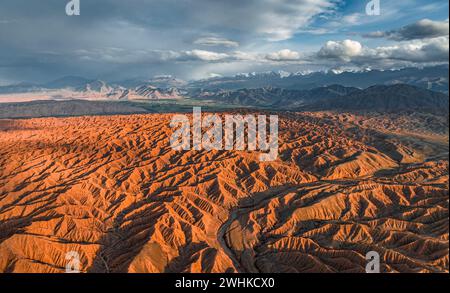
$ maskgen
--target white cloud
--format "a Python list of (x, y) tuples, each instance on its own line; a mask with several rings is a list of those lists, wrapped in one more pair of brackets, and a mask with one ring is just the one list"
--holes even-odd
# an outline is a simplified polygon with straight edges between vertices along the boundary
[(209, 46), (215, 46), (234, 47), (238, 47), (239, 45), (239, 43), (234, 41), (222, 38), (214, 37), (202, 37), (204, 38), (200, 38), (194, 41), (194, 44), (198, 45)]
[(232, 53), (234, 59), (240, 61), (258, 61), (260, 58), (258, 53), (250, 52), (236, 51)]
[(335, 59), (340, 59), (346, 61), (350, 61), (352, 57), (361, 55), (363, 50), (363, 46), (359, 42), (347, 39), (343, 41), (329, 41), (322, 47), (318, 53), (318, 56), (321, 57)]
[(360, 13), (351, 13), (353, 14), (346, 15), (342, 17), (342, 23), (346, 25), (353, 25), (361, 23), (363, 18), (367, 18), (367, 15)]
[(261, 1), (257, 1), (259, 6), (262, 11), (259, 11), (260, 15), (259, 23), (256, 28), (256, 32), (265, 35), (270, 41), (279, 41), (289, 39), (296, 33), (296, 31), (309, 25), (315, 16), (333, 11), (336, 6), (337, 1), (329, 0), (318, 0), (314, 1), (308, 0), (265, 0)]
[(209, 73), (208, 76), (208, 78), (218, 78), (223, 77), (223, 75), (215, 73)]
[(280, 41), (290, 39), (296, 32), (309, 26), (314, 19), (320, 15), (331, 13), (337, 8), (338, 4), (342, 0), (248, 0), (244, 1), (236, 0), (219, 1), (203, 0), (193, 1), (196, 9), (192, 11), (195, 16), (195, 24), (207, 27), (220, 27), (224, 28), (228, 31), (239, 32), (247, 39), (255, 37), (262, 37), (267, 40), (272, 41)]
[(154, 62), (164, 62), (168, 63), (176, 61), (200, 61), (209, 62), (224, 61), (232, 57), (228, 54), (202, 50), (179, 51), (167, 50), (125, 50), (121, 48), (112, 48), (109, 47), (105, 48), (88, 50), (84, 49), (76, 50), (72, 53), (81, 60), (88, 61), (104, 61), (114, 63), (122, 64)]
[(448, 62), (449, 46), (449, 37), (440, 37), (427, 40), (423, 40), (412, 42), (408, 42), (393, 46), (383, 47), (379, 47), (370, 51), (370, 56), (377, 58), (396, 60), (414, 62)]
[[(449, 45), (449, 36), (428, 39), (399, 42), (389, 46), (381, 46), (373, 48), (367, 47), (357, 41), (349, 39), (338, 41), (329, 40), (318, 51), (300, 54), (299, 52), (289, 49), (285, 49), (274, 52), (256, 52), (234, 51), (226, 53), (203, 50), (176, 51), (170, 50), (126, 50), (122, 48), (109, 47), (100, 49), (80, 50), (73, 51), (73, 55), (83, 62), (106, 62), (120, 64), (174, 64), (178, 62), (195, 62), (199, 64), (210, 64), (216, 66), (220, 64), (233, 64), (236, 68), (238, 63), (247, 66), (276, 66), (278, 62), (280, 66), (289, 65), (303, 65), (307, 64), (335, 68), (341, 66), (383, 68), (430, 64), (435, 63), (448, 63)], [(208, 68), (210, 73), (215, 69)]]
[(300, 59), (300, 55), (298, 52), (289, 50), (290, 49), (283, 49), (285, 50), (280, 50), (280, 51), (268, 54), (266, 56), (267, 59), (273, 61), (289, 61), (298, 60)]
[(374, 48), (364, 47), (361, 43), (352, 40), (338, 41), (328, 41), (319, 51), (316, 56), (317, 61), (323, 61), (324, 58), (333, 60), (339, 64), (353, 64), (362, 67), (368, 66), (383, 67), (433, 63), (448, 63), (449, 57), (449, 36), (429, 39), (403, 42), (390, 46), (382, 46)]
[[(188, 51), (184, 52), (185, 56), (194, 59), (192, 60), (211, 61), (220, 61), (229, 58), (229, 55), (228, 55), (224, 53), (220, 53), (202, 50), (191, 50), (193, 51)], [(183, 58), (184, 56), (180, 57)]]

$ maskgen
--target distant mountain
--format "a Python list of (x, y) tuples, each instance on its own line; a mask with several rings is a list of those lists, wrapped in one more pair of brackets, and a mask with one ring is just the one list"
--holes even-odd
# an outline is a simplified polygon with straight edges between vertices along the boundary
[(0, 94), (22, 93), (32, 92), (39, 91), (43, 88), (43, 87), (37, 84), (31, 83), (22, 82), (24, 83), (13, 84), (15, 85), (0, 86)]
[(291, 90), (286, 90), (278, 88), (265, 87), (267, 88), (251, 89), (242, 89), (234, 91), (218, 90), (220, 91), (208, 91), (202, 92), (195, 97), (202, 99), (216, 101), (220, 103), (244, 106), (258, 106), (263, 107), (272, 106), (286, 100), (294, 101), (301, 95), (301, 91)]
[(139, 113), (147, 113), (149, 111), (136, 105), (131, 105), (120, 102), (92, 101), (70, 100), (72, 101), (36, 101), (25, 103), (14, 103), (0, 104), (0, 119), (28, 118), (35, 117), (54, 117), (69, 116), (92, 115), (132, 114)]
[(73, 76), (68, 76), (50, 82), (45, 84), (40, 85), (42, 88), (51, 89), (75, 88), (79, 88), (91, 82), (93, 82), (93, 80), (86, 79), (81, 77)]
[[(166, 90), (171, 88), (186, 89), (190, 91), (235, 90), (241, 89), (274, 88), (279, 88), (291, 90), (306, 90), (338, 84), (346, 87), (365, 88), (376, 85), (407, 84), (445, 93), (449, 93), (449, 65), (420, 68), (406, 68), (398, 70), (367, 70), (359, 72), (341, 72), (337, 71), (304, 73), (300, 72), (290, 73), (284, 71), (240, 74), (232, 77), (218, 77), (204, 80), (188, 82), (169, 76), (157, 76), (150, 79), (133, 79), (106, 84), (113, 88), (123, 88), (132, 90), (144, 85)], [(75, 76), (68, 76), (43, 84), (22, 83), (20, 84), (0, 87), (0, 93), (18, 93), (62, 89), (70, 89), (77, 90), (97, 81)]]
[[(373, 86), (363, 90), (352, 87), (345, 87), (338, 85), (334, 85), (307, 90), (289, 90), (277, 88), (243, 89), (232, 91), (219, 90), (213, 91), (201, 91), (195, 96), (196, 100), (204, 100), (206, 105), (212, 104), (220, 107), (224, 105), (237, 108), (244, 107), (285, 111), (348, 111), (381, 112), (385, 113), (407, 111), (448, 115), (449, 109), (449, 99), (448, 95), (404, 84), (386, 86), (382, 85)], [(160, 89), (149, 86), (143, 86), (130, 90), (119, 87), (114, 89), (101, 82), (94, 82), (85, 87), (78, 89), (77, 96), (84, 97), (80, 100), (74, 96), (70, 99), (61, 99), (50, 101), (36, 101), (20, 103), (0, 103), (0, 118), (18, 118), (58, 116), (97, 115), (115, 114), (144, 113), (160, 110), (152, 105), (136, 101), (169, 99), (173, 100), (171, 106), (160, 111), (171, 111), (180, 105), (179, 100), (185, 97), (176, 89)], [(112, 95), (116, 93), (114, 97), (104, 100), (104, 96)]]
[(151, 85), (157, 88), (165, 89), (174, 88), (183, 88), (187, 86), (189, 82), (170, 76), (156, 76), (150, 79), (132, 79), (121, 81), (115, 82), (113, 83), (129, 89), (138, 87), (142, 85)]
[(149, 85), (141, 85), (134, 89), (128, 90), (122, 95), (121, 99), (134, 100), (153, 100), (174, 99), (181, 99), (184, 97), (177, 88), (173, 88), (163, 89), (159, 88)]
[[(99, 80), (89, 80), (81, 77), (69, 76), (41, 85), (31, 84), (26, 83), (4, 87), (0, 87), (0, 94), (5, 94), (9, 95), (14, 94), (35, 94), (41, 101), (43, 95), (48, 100), (141, 100), (178, 99), (183, 98), (186, 92), (179, 90), (175, 87), (167, 87), (171, 81), (174, 83), (182, 83), (182, 81), (166, 77), (161, 77), (153, 83), (143, 82), (135, 86), (131, 86), (131, 80), (128, 87), (123, 86), (115, 83), (109, 83)], [(161, 89), (153, 84), (159, 84), (164, 86)]]
[(313, 102), (319, 100), (324, 100), (333, 99), (351, 94), (360, 91), (360, 89), (353, 87), (347, 87), (340, 85), (329, 85), (331, 86), (326, 86), (312, 89), (303, 91), (304, 94), (302, 98), (308, 102)]
[(363, 90), (357, 88), (334, 85), (307, 90), (289, 90), (277, 88), (243, 89), (232, 91), (221, 90), (200, 92), (196, 97), (200, 99), (209, 100), (224, 104), (229, 104), (238, 106), (257, 107), (267, 108), (281, 110), (340, 110), (395, 111), (407, 110), (424, 111), (448, 111), (449, 99), (448, 95), (414, 86), (402, 84), (388, 86), (382, 85), (373, 86)]
[(97, 81), (88, 82), (82, 86), (75, 89), (78, 94), (88, 99), (117, 100), (153, 100), (176, 99), (180, 99), (184, 98), (183, 94), (176, 88), (160, 88), (156, 87), (151, 84), (146, 84), (140, 85), (134, 88), (127, 88), (118, 85), (105, 83), (107, 82), (97, 80)]
[(95, 80), (86, 83), (74, 89), (78, 93), (90, 99), (98, 99), (117, 100), (122, 99), (126, 93), (127, 89), (117, 85), (110, 85), (103, 81), (99, 80)]
[(403, 84), (388, 86), (373, 86), (361, 91), (356, 91), (348, 95), (335, 98), (327, 99), (326, 103), (322, 102), (316, 102), (307, 106), (312, 109), (329, 110), (359, 110), (389, 112), (407, 110), (422, 111), (445, 112), (449, 112), (449, 96), (441, 93), (435, 92), (417, 87)]
[(220, 77), (188, 83), (170, 76), (160, 76), (144, 81), (135, 79), (121, 82), (113, 83), (97, 80), (91, 80), (81, 77), (69, 76), (44, 84), (23, 83), (15, 85), (0, 87), (0, 95), (3, 95), (4, 101), (61, 100), (177, 100), (189, 97), (206, 100), (214, 100), (220, 103), (242, 106), (271, 107), (278, 109), (293, 109), (312, 105), (319, 101), (332, 100), (336, 103), (330, 106), (347, 108), (344, 98), (351, 97), (355, 99), (353, 107), (359, 107), (357, 103), (361, 97), (391, 97), (392, 101), (387, 102), (390, 106), (382, 106), (384, 100), (380, 100), (380, 104), (374, 100), (372, 106), (376, 108), (405, 108), (421, 106), (435, 107), (431, 100), (420, 101), (420, 97), (429, 97), (428, 90), (448, 94), (448, 65), (423, 68), (406, 68), (399, 70), (382, 71), (378, 70), (369, 70), (358, 72), (338, 72), (334, 71), (326, 72), (304, 73), (271, 72), (240, 74), (233, 77)]
[(71, 89), (73, 90), (80, 89), (87, 86), (90, 82), (91, 83), (97, 82), (95, 80), (91, 80), (80, 77), (74, 76), (68, 76), (46, 83), (42, 84), (28, 83), (21, 83), (13, 85), (4, 86), (0, 87), (0, 94), (13, 93), (19, 93), (40, 92), (52, 90)]
[(96, 81), (92, 81), (84, 83), (76, 88), (76, 91), (82, 91), (80, 92), (87, 91), (101, 92), (105, 93), (109, 92), (114, 89), (113, 88), (113, 87), (109, 85), (105, 82), (100, 80), (94, 80)]
[(289, 89), (303, 90), (338, 84), (349, 87), (365, 88), (376, 85), (390, 85), (403, 83), (445, 93), (449, 92), (449, 68), (447, 64), (441, 66), (427, 67), (422, 69), (418, 68), (406, 68), (398, 70), (369, 70), (358, 72), (338, 72), (334, 71), (324, 72), (316, 72), (307, 74), (299, 73), (286, 74), (285, 72), (273, 72), (242, 74), (237, 75), (233, 77), (222, 77), (193, 82), (189, 84), (189, 88), (199, 88), (207, 90), (219, 89), (230, 90), (235, 90), (245, 88), (254, 88), (273, 87)]
[(345, 87), (338, 85), (333, 85), (331, 86), (318, 88), (310, 90), (289, 90), (270, 87), (255, 89), (242, 89), (234, 91), (219, 90), (217, 91), (204, 91), (195, 96), (200, 99), (213, 100), (221, 103), (245, 106), (288, 108), (292, 108), (310, 104), (319, 100), (332, 99), (339, 97), (344, 96), (359, 90), (360, 89), (349, 87)]

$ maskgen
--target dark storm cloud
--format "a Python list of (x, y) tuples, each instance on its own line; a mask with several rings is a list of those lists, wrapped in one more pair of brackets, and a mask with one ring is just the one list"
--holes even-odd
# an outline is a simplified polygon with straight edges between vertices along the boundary
[(449, 24), (448, 20), (444, 21), (434, 21), (427, 19), (423, 19), (415, 23), (405, 26), (399, 29), (384, 32), (380, 31), (362, 35), (365, 37), (372, 38), (385, 38), (394, 40), (399, 41), (411, 40), (440, 37), (449, 35)]
[[(24, 79), (46, 79), (56, 77), (71, 70), (78, 74), (88, 73), (98, 75), (111, 71), (117, 71), (118, 63), (125, 68), (135, 67), (135, 72), (142, 71), (142, 67), (147, 67), (148, 74), (158, 71), (157, 66), (163, 71), (168, 70), (176, 74), (184, 74), (183, 69), (173, 64), (171, 70), (168, 65), (162, 66), (162, 61), (206, 61), (219, 58), (225, 52), (207, 53), (193, 50), (222, 42), (222, 50), (226, 51), (240, 43), (244, 43), (259, 33), (258, 21), (249, 16), (257, 13), (257, 1), (246, 1), (243, 6), (239, 1), (173, 0), (155, 1), (134, 0), (124, 1), (102, 0), (81, 0), (81, 15), (77, 17), (68, 17), (65, 13), (66, 0), (48, 0), (40, 1), (18, 0), (3, 0), (0, 4), (0, 65), (9, 76)], [(241, 7), (234, 13), (222, 13), (226, 11), (232, 11), (234, 7)], [(205, 38), (204, 34), (214, 34), (215, 38)], [(172, 53), (175, 51), (184, 51), (189, 53)]]
[[(257, 70), (271, 70), (278, 65), (297, 70), (299, 65), (332, 62), (354, 62), (360, 55), (383, 59), (397, 60), (404, 56), (413, 60), (437, 60), (449, 48), (442, 44), (423, 46), (423, 50), (404, 49), (409, 55), (402, 53), (403, 47), (396, 49), (377, 49), (376, 54), (365, 48), (354, 54), (339, 43), (345, 35), (337, 36), (335, 43), (330, 43), (322, 50), (321, 60), (316, 60), (316, 51), (325, 44), (323, 38), (311, 46), (310, 52), (303, 52), (300, 47), (307, 40), (296, 37), (299, 31), (305, 31), (316, 18), (326, 19), (340, 7), (342, 0), (126, 0), (81, 0), (81, 15), (70, 17), (65, 14), (65, 7), (69, 0), (0, 0), (0, 84), (10, 81), (45, 81), (65, 75), (80, 75), (90, 78), (116, 79), (165, 74), (171, 74), (187, 79), (205, 77), (211, 74), (226, 74)], [(391, 32), (388, 37), (392, 39), (394, 35), (409, 38), (432, 37), (446, 32), (440, 24), (419, 23), (418, 25)], [(337, 56), (334, 60), (328, 56)]]

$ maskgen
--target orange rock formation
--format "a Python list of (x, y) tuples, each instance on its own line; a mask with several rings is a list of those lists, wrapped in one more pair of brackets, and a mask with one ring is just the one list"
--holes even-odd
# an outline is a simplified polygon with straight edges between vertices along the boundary
[(280, 115), (280, 157), (274, 162), (259, 162), (257, 153), (234, 151), (173, 151), (169, 145), (171, 115), (165, 114), (98, 117), (56, 118), (0, 121), (0, 272), (65, 272), (66, 252), (77, 251), (81, 257), (81, 272), (364, 272), (366, 263), (365, 256), (368, 251), (376, 251), (381, 255), (382, 271), (397, 272), (449, 272), (448, 155), (448, 133), (424, 132), (413, 135), (399, 128), (382, 131), (379, 123), (361, 122), (360, 116), (334, 116), (329, 113), (292, 113)]

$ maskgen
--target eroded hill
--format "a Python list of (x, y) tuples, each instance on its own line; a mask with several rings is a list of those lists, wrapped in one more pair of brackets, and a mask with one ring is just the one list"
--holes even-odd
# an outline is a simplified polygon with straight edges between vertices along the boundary
[[(413, 136), (394, 121), (411, 121), (408, 117), (377, 116), (368, 122), (353, 114), (345, 116), (328, 113), (291, 113), (280, 116), (280, 154), (276, 162), (259, 163), (258, 153), (227, 151), (194, 151), (174, 152), (169, 145), (171, 114), (17, 120), (0, 120), (0, 272), (65, 272), (66, 252), (77, 251), (81, 257), (82, 272), (363, 272), (366, 264), (365, 255), (371, 249), (380, 253), (383, 271), (404, 272), (449, 272), (448, 189), (448, 132), (442, 131), (448, 123), (428, 129), (422, 120), (424, 131)], [(386, 133), (380, 125), (380, 120), (393, 127)]]

